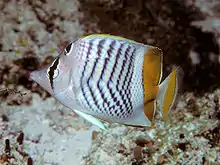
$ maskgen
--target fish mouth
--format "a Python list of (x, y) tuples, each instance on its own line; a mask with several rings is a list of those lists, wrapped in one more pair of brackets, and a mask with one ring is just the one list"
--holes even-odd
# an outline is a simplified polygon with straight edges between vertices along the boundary
[(39, 72), (41, 71), (33, 71), (29, 73), (29, 77), (32, 81), (36, 82), (40, 85), (41, 80), (42, 82), (42, 77), (41, 79)]
[(28, 76), (30, 80), (35, 81), (36, 81), (36, 77), (35, 79), (36, 75), (36, 71), (32, 71), (31, 73), (30, 71)]

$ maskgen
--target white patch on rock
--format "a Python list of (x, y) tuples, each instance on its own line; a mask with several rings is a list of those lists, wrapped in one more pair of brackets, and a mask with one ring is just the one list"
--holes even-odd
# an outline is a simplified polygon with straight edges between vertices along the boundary
[(196, 65), (200, 63), (200, 59), (198, 53), (194, 52), (195, 51), (190, 51), (189, 56), (191, 60), (193, 65)]

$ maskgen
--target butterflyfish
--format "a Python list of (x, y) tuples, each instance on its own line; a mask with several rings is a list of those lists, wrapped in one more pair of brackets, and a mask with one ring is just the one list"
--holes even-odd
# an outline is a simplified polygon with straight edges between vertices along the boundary
[(101, 120), (135, 126), (150, 126), (154, 117), (157, 102), (160, 104), (164, 120), (166, 120), (168, 114), (173, 107), (179, 90), (180, 74), (181, 67), (174, 67), (172, 71), (162, 83), (163, 58), (163, 54), (160, 48), (144, 44), (131, 40), (122, 37), (104, 34), (94, 34), (82, 37), (75, 41), (70, 43), (56, 59), (48, 67), (35, 71), (31, 72), (30, 77), (52, 95), (56, 99), (65, 106), (69, 108), (77, 114), (100, 128), (105, 129), (103, 122)]

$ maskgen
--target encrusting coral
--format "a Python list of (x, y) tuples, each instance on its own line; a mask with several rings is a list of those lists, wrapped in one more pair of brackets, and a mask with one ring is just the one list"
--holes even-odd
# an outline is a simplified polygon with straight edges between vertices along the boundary
[[(219, 0), (208, 1), (204, 0), (178, 0), (174, 1), (160, 0), (151, 1), (115, 0), (108, 1), (104, 0), (67, 0), (63, 1), (43, 0), (21, 0), (17, 1), (0, 1), (0, 37), (0, 164), (52, 164), (67, 165), (71, 164), (104, 165), (136, 165), (153, 164), (164, 165), (179, 164), (184, 165), (193, 164), (216, 165), (220, 164), (220, 78), (220, 58), (219, 54), (220, 36), (220, 26)], [(108, 130), (103, 132), (91, 129), (89, 124), (78, 118), (69, 115), (70, 111), (51, 98), (49, 94), (28, 78), (28, 72), (36, 69), (51, 62), (69, 42), (87, 33), (109, 33), (126, 37), (144, 43), (160, 47), (164, 54), (164, 77), (172, 69), (166, 66), (173, 64), (181, 65), (185, 73), (185, 77), (183, 82), (184, 92), (181, 96), (176, 108), (171, 114), (167, 123), (163, 122), (159, 108), (152, 126), (148, 128), (138, 128), (106, 123)]]

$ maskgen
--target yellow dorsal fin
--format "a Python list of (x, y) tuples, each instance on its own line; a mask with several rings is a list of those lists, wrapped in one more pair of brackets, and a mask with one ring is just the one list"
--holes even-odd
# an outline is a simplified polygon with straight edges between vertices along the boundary
[(151, 46), (147, 46), (148, 49), (146, 53), (145, 52), (144, 61), (144, 74), (147, 75), (148, 75), (149, 79), (150, 77), (153, 84), (154, 86), (159, 85), (160, 82), (162, 77), (162, 59), (163, 57), (162, 50), (156, 47)]
[(88, 35), (81, 38), (87, 39), (86, 38), (100, 37), (98, 38), (110, 38), (118, 40), (123, 40), (133, 43), (138, 43), (136, 41), (122, 37), (108, 34), (90, 34), (92, 35)]

